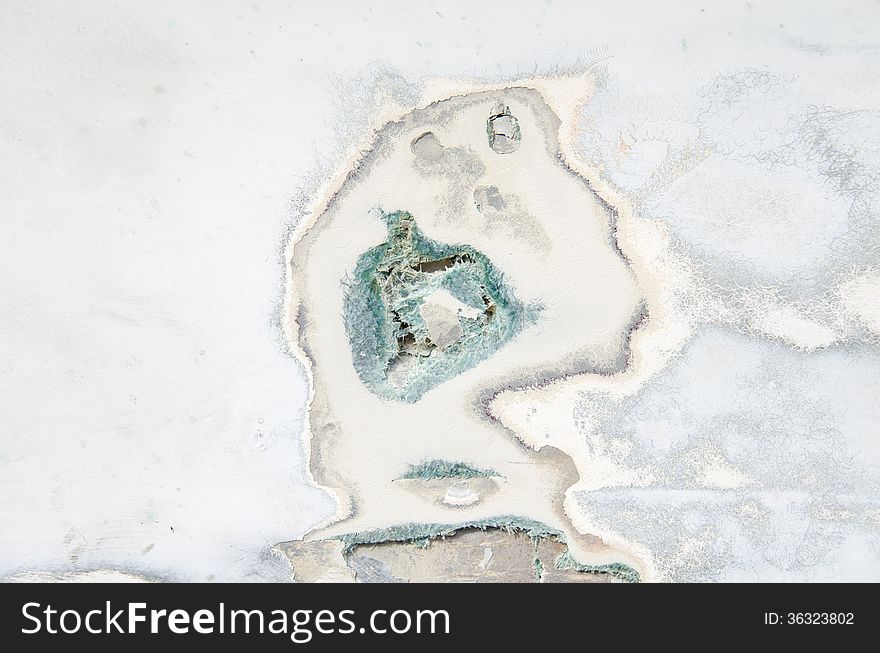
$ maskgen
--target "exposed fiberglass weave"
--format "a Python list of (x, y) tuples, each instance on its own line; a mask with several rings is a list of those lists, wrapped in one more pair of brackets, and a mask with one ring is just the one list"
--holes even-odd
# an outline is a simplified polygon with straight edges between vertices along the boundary
[(440, 460), (429, 460), (415, 465), (410, 465), (408, 470), (399, 479), (419, 479), (423, 480), (442, 479), (464, 479), (484, 477), (488, 478), (500, 476), (495, 471), (477, 468), (465, 463)]
[(538, 308), (521, 305), (506, 286), (501, 273), (484, 254), (467, 245), (447, 245), (423, 236), (412, 215), (404, 211), (381, 214), (388, 228), (387, 240), (359, 257), (352, 277), (345, 280), (344, 310), (346, 331), (351, 347), (354, 367), (363, 383), (381, 398), (413, 403), (419, 400), (428, 390), (474, 366), (498, 350), (536, 316)]
[[(503, 515), (498, 517), (453, 524), (423, 523), (403, 524), (391, 527), (362, 532), (345, 534), (338, 538), (344, 544), (343, 553), (348, 555), (357, 547), (363, 545), (386, 545), (394, 543), (410, 544), (420, 549), (431, 546), (433, 542), (454, 538), (458, 533), (473, 530), (487, 531), (499, 530), (511, 533), (522, 533), (528, 536), (536, 546), (542, 540), (558, 542), (563, 545), (567, 544), (565, 536), (562, 532), (541, 522), (527, 518), (511, 515)], [(566, 546), (565, 550), (552, 563), (556, 569), (592, 574), (608, 574), (619, 580), (636, 583), (640, 581), (640, 575), (635, 569), (620, 563), (593, 565), (581, 564), (574, 559)], [(543, 564), (536, 555), (534, 561), (535, 573), (539, 578), (542, 574)]]

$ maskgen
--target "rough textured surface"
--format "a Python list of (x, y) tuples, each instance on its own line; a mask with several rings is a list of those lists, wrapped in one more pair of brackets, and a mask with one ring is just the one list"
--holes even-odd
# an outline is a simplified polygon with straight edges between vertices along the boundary
[[(535, 87), (515, 86), (445, 98), (408, 112), (384, 124), (347, 173), (291, 239), (287, 333), (312, 375), (314, 394), (308, 419), (312, 474), (337, 500), (338, 510), (331, 523), (308, 536), (315, 540), (370, 533), (371, 542), (428, 540), (464, 524), (497, 524), (501, 515), (527, 516), (547, 524), (567, 543), (572, 557), (592, 569), (633, 562), (631, 557), (572, 527), (564, 508), (565, 490), (576, 481), (578, 470), (558, 448), (522, 442), (501, 426), (489, 408), (494, 395), (509, 387), (538, 387), (562, 375), (618, 372), (626, 367), (628, 341), (644, 310), (637, 280), (616, 243), (616, 211), (560, 154), (561, 121)], [(355, 565), (362, 578), (393, 580), (402, 574), (373, 560), (360, 559)], [(419, 524), (433, 527), (417, 538), (410, 532)], [(466, 461), (468, 467), (449, 467), (436, 461)], [(415, 460), (429, 463), (408, 473)]]
[[(346, 577), (362, 583), (438, 582), (494, 582), (529, 583), (638, 581), (638, 574), (632, 569), (618, 564), (590, 566), (577, 563), (571, 556), (562, 533), (537, 522), (517, 517), (506, 516), (477, 522), (453, 524), (409, 524), (370, 532), (349, 534), (337, 540), (280, 545), (293, 564), (295, 578), (302, 582), (316, 581), (315, 567), (331, 567), (324, 579)], [(328, 558), (327, 551), (332, 551), (333, 558)]]
[[(515, 583), (550, 582), (609, 582), (614, 579), (610, 574), (581, 572), (570, 568), (557, 568), (556, 561), (565, 554), (566, 546), (552, 539), (533, 539), (525, 535), (498, 530), (467, 530), (448, 538), (436, 540), (421, 548), (411, 545), (392, 543), (356, 546), (348, 556), (348, 566), (357, 569), (356, 576), (360, 582), (488, 582)], [(378, 567), (385, 571), (384, 575), (369, 573)]]
[[(346, 282), (344, 310), (353, 363), (362, 381), (381, 397), (414, 402), (434, 386), (466, 370), (491, 355), (537, 316), (538, 307), (527, 309), (509, 291), (501, 274), (483, 254), (470, 246), (441, 244), (422, 235), (413, 216), (398, 210), (382, 216), (389, 229), (386, 242), (365, 252), (358, 260), (352, 278)], [(440, 292), (455, 301), (441, 302)]]
[[(421, 3), (253, 3), (73, 3), (3, 0), (0, 33), (1, 106), (0, 407), (4, 419), (0, 445), (0, 576), (51, 580), (137, 578), (202, 581), (284, 580), (290, 568), (268, 549), (352, 512), (374, 516), (393, 506), (391, 523), (340, 523), (339, 529), (359, 530), (421, 520), (442, 523), (523, 511), (580, 533), (571, 546), (577, 561), (622, 550), (654, 580), (878, 580), (876, 354), (880, 336), (880, 92), (880, 61), (871, 27), (880, 23), (880, 4), (858, 0), (832, 2), (665, 3), (625, 0), (596, 7), (576, 0), (509, 4), (461, 2), (454, 11)], [(441, 243), (474, 245), (509, 277), (521, 302), (545, 300), (547, 318), (524, 330), (489, 358), (427, 392), (416, 404), (393, 401), (350, 417), (325, 392), (333, 385), (355, 404), (370, 393), (356, 377), (315, 377), (288, 354), (301, 327), (319, 367), (326, 348), (352, 369), (349, 342), (328, 324), (343, 321), (339, 285), (357, 257), (387, 236), (375, 208), (410, 210), (427, 236)], [(337, 190), (340, 205), (355, 199), (357, 183), (393, 163), (377, 195), (349, 209), (359, 219), (335, 223), (320, 259), (346, 261), (314, 295), (317, 312), (287, 313), (287, 236)], [(643, 308), (619, 321), (639, 328), (627, 345), (591, 346), (583, 334), (603, 331), (592, 319), (621, 292), (622, 279), (608, 280), (598, 243), (613, 235), (644, 289)], [(504, 476), (467, 479), (483, 499), (464, 507), (442, 503), (459, 479), (397, 480), (410, 464), (433, 459), (465, 462)], [(501, 101), (522, 128), (519, 148), (503, 155), (492, 149), (486, 127)], [(605, 213), (540, 167), (575, 168), (608, 203)], [(458, 137), (446, 100), (482, 93)], [(535, 121), (533, 108), (512, 86), (537, 88), (559, 122)], [(582, 287), (605, 296), (594, 306), (578, 295)], [(517, 273), (531, 259), (535, 285)], [(436, 328), (449, 317), (427, 311)]]
[(429, 460), (415, 465), (411, 465), (407, 471), (401, 475), (400, 479), (424, 479), (424, 480), (445, 478), (464, 479), (479, 477), (487, 477), (498, 476), (494, 471), (476, 468), (466, 463), (440, 460)]

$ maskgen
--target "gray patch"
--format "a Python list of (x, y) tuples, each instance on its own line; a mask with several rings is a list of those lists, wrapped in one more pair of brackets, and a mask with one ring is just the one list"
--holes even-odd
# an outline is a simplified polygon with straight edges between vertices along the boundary
[(353, 571), (358, 582), (365, 583), (400, 583), (409, 582), (405, 579), (396, 577), (388, 565), (382, 561), (364, 554), (356, 554), (350, 556), (347, 561), (349, 568)]
[(444, 147), (439, 141), (433, 133), (429, 131), (422, 134), (416, 138), (411, 143), (411, 148), (414, 154), (420, 159), (427, 161), (438, 161), (443, 155), (444, 151)]
[(518, 121), (511, 113), (509, 107), (499, 102), (487, 122), (487, 129), (489, 144), (496, 153), (507, 154), (514, 152), (519, 148), (521, 140), (521, 134)]
[(492, 185), (487, 187), (483, 186), (478, 186), (474, 191), (474, 200), (477, 210), (482, 211), (484, 207), (488, 206), (500, 211), (504, 209), (506, 205), (504, 199), (496, 186)]
[(442, 350), (456, 341), (464, 334), (456, 314), (447, 308), (436, 304), (424, 303), (419, 310), (422, 317), (426, 324), (431, 342), (437, 347)]
[(488, 235), (503, 233), (528, 243), (532, 248), (538, 251), (547, 251), (552, 245), (548, 234), (539, 221), (524, 208), (518, 196), (512, 193), (502, 193), (495, 185), (490, 186), (477, 186), (473, 194), (475, 207), (485, 218), (482, 231)]

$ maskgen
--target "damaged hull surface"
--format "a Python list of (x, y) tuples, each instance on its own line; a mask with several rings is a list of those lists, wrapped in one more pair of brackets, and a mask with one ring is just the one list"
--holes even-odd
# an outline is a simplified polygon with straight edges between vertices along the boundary
[[(579, 471), (571, 457), (535, 433), (525, 441), (495, 417), (490, 406), (498, 393), (538, 387), (575, 374), (612, 375), (626, 370), (630, 334), (643, 313), (644, 300), (635, 276), (615, 239), (616, 210), (568, 166), (557, 142), (561, 122), (536, 89), (519, 87), (452, 97), (411, 112), (383, 126), (340, 184), (296, 236), (289, 250), (288, 332), (310, 370), (313, 387), (308, 433), (311, 473), (336, 499), (338, 509), (332, 520), (299, 543), (285, 545), (298, 578), (453, 580), (463, 578), (504, 580), (498, 566), (508, 559), (512, 579), (572, 580), (582, 573), (602, 578), (638, 577), (639, 559), (573, 527), (563, 505), (566, 491), (579, 480)], [(386, 542), (359, 542), (358, 536), (383, 531), (396, 534)], [(407, 567), (395, 546), (423, 552)], [(526, 525), (535, 523), (553, 533), (550, 539)]]

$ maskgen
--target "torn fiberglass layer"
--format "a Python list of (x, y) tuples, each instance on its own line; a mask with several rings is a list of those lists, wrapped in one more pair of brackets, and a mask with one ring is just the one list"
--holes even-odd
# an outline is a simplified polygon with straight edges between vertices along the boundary
[(404, 211), (381, 214), (388, 228), (387, 240), (358, 257), (353, 276), (345, 281), (344, 319), (354, 366), (362, 382), (381, 398), (413, 403), (419, 400), (428, 390), (474, 366), (489, 357), (536, 317), (539, 308), (522, 305), (507, 287), (501, 273), (484, 254), (467, 245), (448, 245), (425, 237), (420, 231), (412, 215)]

